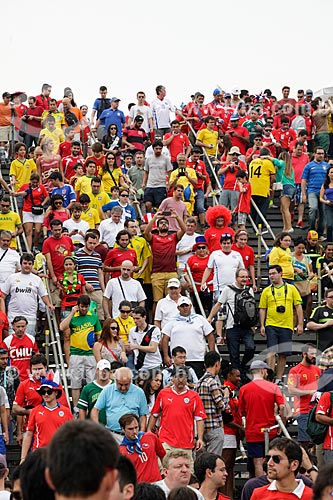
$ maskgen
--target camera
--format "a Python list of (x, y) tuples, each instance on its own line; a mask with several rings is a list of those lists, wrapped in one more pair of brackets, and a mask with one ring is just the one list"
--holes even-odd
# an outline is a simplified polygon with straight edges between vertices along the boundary
[(178, 173), (179, 177), (181, 176), (185, 176), (185, 168), (179, 168), (179, 175)]
[(171, 211), (163, 211), (162, 214), (164, 216), (171, 216)]
[(281, 305), (276, 307), (276, 312), (280, 313), (284, 313), (286, 309), (284, 305)]

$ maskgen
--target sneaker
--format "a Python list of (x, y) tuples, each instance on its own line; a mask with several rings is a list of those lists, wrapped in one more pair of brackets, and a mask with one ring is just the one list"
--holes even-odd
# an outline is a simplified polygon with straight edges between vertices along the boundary
[(322, 242), (327, 240), (327, 238), (326, 237), (322, 235), (323, 236), (320, 236), (318, 241)]
[(297, 221), (296, 227), (299, 228), (304, 228), (305, 226), (304, 227), (304, 222), (303, 221), (299, 221), (298, 223)]
[(285, 232), (289, 233), (293, 233), (295, 231), (293, 230), (295, 229), (291, 228), (285, 231)]

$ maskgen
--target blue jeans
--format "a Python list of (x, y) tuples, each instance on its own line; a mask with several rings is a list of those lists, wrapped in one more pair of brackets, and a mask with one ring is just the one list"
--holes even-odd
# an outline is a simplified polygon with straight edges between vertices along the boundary
[(196, 193), (195, 200), (195, 213), (199, 214), (201, 213), (205, 213), (204, 200), (204, 191), (201, 189), (195, 189), (195, 195)]
[[(245, 372), (245, 367), (249, 361), (253, 358), (255, 351), (255, 346), (253, 334), (252, 330), (248, 330), (240, 327), (241, 326), (233, 326), (235, 327), (226, 330), (226, 334), (227, 344), (229, 352), (230, 362), (232, 366), (238, 368), (241, 372), (241, 373)], [(245, 351), (243, 356), (242, 363), (240, 360), (240, 345), (243, 341), (245, 347)]]
[(309, 230), (316, 230), (316, 220), (319, 211), (318, 225), (318, 229), (317, 229), (319, 236), (323, 235), (326, 222), (325, 219), (325, 213), (324, 206), (319, 200), (319, 193), (310, 192), (312, 193), (308, 193), (309, 215)]
[(332, 242), (333, 236), (333, 206), (327, 205), (325, 205), (325, 210), (327, 229), (327, 240), (328, 242)]

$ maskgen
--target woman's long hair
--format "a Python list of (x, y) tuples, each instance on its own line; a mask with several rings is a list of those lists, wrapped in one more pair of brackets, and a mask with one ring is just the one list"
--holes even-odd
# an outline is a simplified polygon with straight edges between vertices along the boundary
[(106, 345), (108, 342), (112, 340), (112, 337), (110, 331), (110, 327), (112, 323), (116, 323), (114, 324), (117, 325), (118, 330), (118, 334), (113, 338), (117, 341), (119, 341), (119, 326), (116, 320), (112, 318), (108, 318), (104, 321), (102, 331), (100, 335), (99, 341)]
[(292, 177), (293, 168), (290, 154), (287, 152), (284, 151), (280, 153), (279, 158), (280, 160), (284, 161), (285, 165), (284, 172), (285, 177), (290, 178)]
[(328, 168), (326, 174), (325, 179), (323, 185), (324, 189), (327, 189), (329, 186), (330, 182), (329, 173), (331, 169), (332, 171), (333, 167), (333, 166), (332, 166)]

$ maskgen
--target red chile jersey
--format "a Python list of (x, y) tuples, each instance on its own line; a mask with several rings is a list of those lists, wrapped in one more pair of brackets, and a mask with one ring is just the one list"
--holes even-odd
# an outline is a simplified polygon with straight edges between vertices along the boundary
[(54, 409), (47, 408), (44, 403), (39, 405), (32, 410), (30, 414), (28, 423), (27, 430), (34, 432), (33, 439), (33, 449), (42, 448), (47, 446), (55, 433), (65, 422), (73, 420), (73, 417), (69, 408), (65, 407), (58, 403)]
[(206, 176), (205, 180), (200, 178), (197, 176), (198, 183), (197, 184), (194, 189), (196, 190), (199, 189), (204, 190), (205, 184), (208, 184), (210, 181), (204, 162), (201, 160), (197, 161), (199, 162), (195, 162), (189, 158), (186, 161), (186, 163), (187, 167), (192, 168), (194, 169), (196, 173), (201, 173), (201, 174)]
[(21, 339), (16, 336), (17, 335), (12, 334), (5, 338), (3, 342), (4, 347), (8, 350), (9, 355), (10, 365), (16, 368), (19, 372), (20, 381), (22, 382), (28, 378), (30, 373), (30, 360), (33, 354), (39, 353), (39, 349), (33, 336), (25, 333)]

